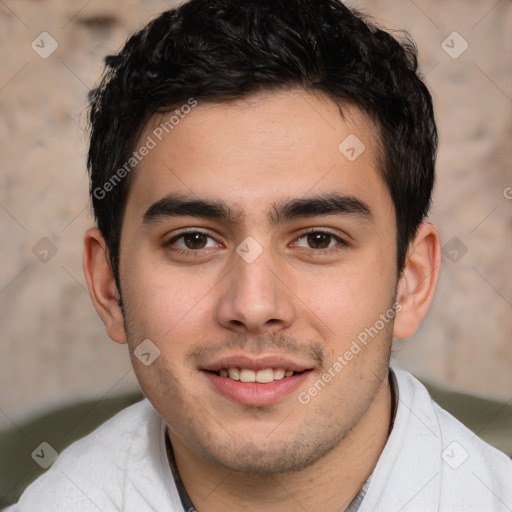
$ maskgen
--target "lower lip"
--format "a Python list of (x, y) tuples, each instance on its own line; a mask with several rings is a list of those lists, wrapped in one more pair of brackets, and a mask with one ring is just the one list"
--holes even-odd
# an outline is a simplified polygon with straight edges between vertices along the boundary
[(213, 373), (204, 371), (202, 372), (214, 387), (218, 391), (232, 400), (240, 404), (252, 406), (262, 406), (274, 404), (288, 396), (299, 388), (309, 376), (310, 371), (305, 371), (298, 374), (268, 383), (245, 383), (228, 378), (219, 376)]

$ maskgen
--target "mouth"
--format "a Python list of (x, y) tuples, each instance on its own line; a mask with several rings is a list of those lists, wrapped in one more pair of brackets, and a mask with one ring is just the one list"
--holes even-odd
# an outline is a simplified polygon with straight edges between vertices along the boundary
[(223, 368), (217, 371), (210, 371), (220, 377), (230, 379), (234, 381), (239, 381), (243, 383), (254, 383), (265, 384), (291, 377), (302, 372), (297, 372), (292, 370), (288, 370), (284, 368), (268, 368), (257, 370), (247, 368), (232, 367), (228, 368)]
[(274, 404), (292, 395), (306, 380), (314, 369), (303, 365), (294, 363), (286, 359), (277, 357), (265, 357), (257, 359), (246, 357), (238, 357), (236, 358), (225, 358), (205, 368), (200, 369), (215, 392), (234, 403), (253, 406), (262, 406)]

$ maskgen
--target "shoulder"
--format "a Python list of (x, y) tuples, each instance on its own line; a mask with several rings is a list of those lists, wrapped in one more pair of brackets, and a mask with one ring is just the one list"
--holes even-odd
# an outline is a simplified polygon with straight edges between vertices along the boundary
[(409, 413), (423, 423), (426, 428), (421, 436), (411, 436), (418, 442), (424, 442), (426, 448), (431, 451), (430, 457), (432, 475), (436, 470), (439, 487), (439, 498), (441, 503), (446, 502), (456, 510), (480, 510), (483, 506), (496, 511), (512, 509), (512, 461), (508, 456), (486, 443), (451, 414), (433, 401), (424, 385), (408, 372), (395, 369), (401, 401), (410, 409)]
[[(496, 501), (495, 510), (512, 510), (512, 460), (505, 454), (481, 439), (447, 411), (433, 401), (432, 408), (439, 422), (442, 441), (442, 449), (441, 456), (443, 464), (444, 476), (447, 488), (460, 486), (468, 489), (468, 493), (476, 500), (485, 495), (492, 501)], [(507, 508), (500, 508), (506, 504)]]
[(147, 400), (143, 400), (118, 413), (87, 436), (72, 444), (61, 453), (51, 469), (57, 471), (65, 471), (73, 474), (78, 472), (82, 475), (88, 475), (93, 478), (97, 477), (97, 469), (101, 467), (107, 469), (122, 471), (133, 451), (137, 451), (141, 446), (145, 448), (154, 440), (158, 440), (158, 433), (161, 423), (161, 419)]
[(17, 505), (13, 507), (12, 512), (56, 512), (72, 510), (76, 512), (128, 510), (125, 503), (129, 494), (133, 494), (140, 483), (144, 487), (144, 480), (162, 478), (162, 470), (160, 456), (160, 434), (163, 421), (146, 399), (121, 411), (90, 434), (62, 451), (53, 465), (39, 478), (26, 489)]

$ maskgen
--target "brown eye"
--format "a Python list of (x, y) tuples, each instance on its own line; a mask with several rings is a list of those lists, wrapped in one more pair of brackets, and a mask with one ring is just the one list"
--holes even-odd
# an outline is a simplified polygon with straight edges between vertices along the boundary
[(187, 233), (182, 236), (185, 247), (189, 249), (202, 249), (206, 247), (208, 240), (208, 236), (202, 233), (198, 232), (194, 232), (192, 233)]
[(328, 250), (329, 249), (341, 249), (346, 244), (343, 239), (329, 232), (323, 231), (312, 231), (299, 236), (296, 240), (293, 245), (300, 248), (307, 249), (319, 252)]
[(213, 254), (211, 251), (222, 248), (222, 244), (220, 244), (207, 232), (189, 230), (191, 231), (183, 231), (167, 242), (165, 244), (165, 248), (171, 255), (175, 255), (181, 257), (193, 257), (202, 258)]
[(315, 249), (325, 249), (329, 247), (333, 238), (332, 235), (318, 232), (319, 233), (309, 233), (307, 236), (307, 242), (309, 247)]

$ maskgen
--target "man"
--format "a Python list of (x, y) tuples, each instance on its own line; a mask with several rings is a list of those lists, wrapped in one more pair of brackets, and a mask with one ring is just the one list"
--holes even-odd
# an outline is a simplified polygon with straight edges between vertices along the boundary
[(147, 399), (123, 411), (86, 438), (68, 448), (45, 475), (29, 487), (13, 510), (26, 511), (281, 511), (512, 511), (512, 462), (433, 403), (424, 387), (407, 372), (389, 367), (392, 340), (412, 335), (429, 309), (441, 264), (438, 229), (424, 221), (430, 207), (437, 137), (430, 95), (418, 75), (414, 44), (397, 40), (336, 0), (193, 0), (160, 16), (128, 41), (120, 53), (107, 58), (107, 71), (100, 86), (91, 93), (91, 139), (89, 157), (92, 201), (98, 226), (85, 233), (84, 269), (92, 300), (112, 340), (128, 344), (134, 369)]

